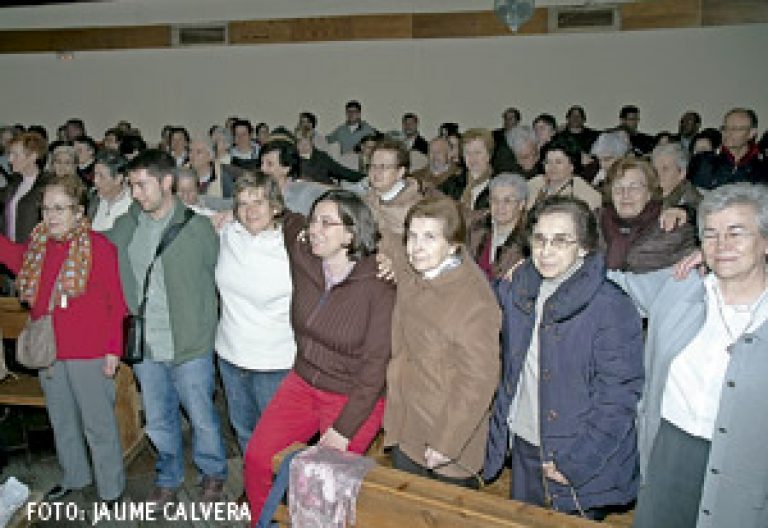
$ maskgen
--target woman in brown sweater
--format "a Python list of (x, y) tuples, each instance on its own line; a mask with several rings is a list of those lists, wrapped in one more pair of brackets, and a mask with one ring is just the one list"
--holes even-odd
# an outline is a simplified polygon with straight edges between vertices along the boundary
[[(348, 191), (329, 190), (316, 200), (311, 208), (308, 224), (301, 216), (288, 213), (283, 227), (294, 286), (291, 309), (291, 317), (297, 344), (297, 357), (293, 368), (278, 389), (255, 428), (245, 453), (244, 481), (253, 520), (258, 519), (271, 484), (271, 462), (274, 455), (294, 442), (306, 442), (320, 432), (319, 444), (359, 453), (364, 452), (379, 430), (383, 414), (386, 370), (390, 358), (391, 320), (395, 292), (393, 286), (377, 278), (377, 267), (375, 256), (378, 233), (372, 214), (360, 198)], [(306, 226), (307, 237), (301, 235)]]
[(459, 203), (445, 198), (427, 198), (410, 208), (405, 222), (407, 263), (401, 248), (391, 250), (398, 287), (392, 329), (392, 357), (387, 374), (387, 408), (384, 423), (386, 433), (385, 444), (392, 447), (393, 466), (404, 471), (472, 488), (478, 487), (488, 429), (487, 413), (492, 401), (500, 370), (499, 334), (501, 323), (500, 308), (485, 276), (464, 248), (465, 224)]

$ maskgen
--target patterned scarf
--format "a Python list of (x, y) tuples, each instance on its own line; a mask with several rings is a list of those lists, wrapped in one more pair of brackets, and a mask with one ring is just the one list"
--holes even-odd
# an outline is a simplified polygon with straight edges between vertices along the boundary
[[(62, 297), (76, 297), (85, 292), (91, 266), (91, 241), (89, 236), (90, 224), (86, 217), (82, 217), (70, 231), (58, 241), (67, 242), (71, 241), (67, 257), (61, 267), (56, 284), (56, 291), (52, 293), (54, 297), (54, 305), (62, 306)], [(23, 262), (17, 277), (17, 284), (20, 300), (25, 301), (32, 307), (35, 302), (38, 294), (41, 272), (45, 257), (47, 241), (52, 238), (45, 223), (41, 222), (32, 231), (28, 248), (24, 255)]]

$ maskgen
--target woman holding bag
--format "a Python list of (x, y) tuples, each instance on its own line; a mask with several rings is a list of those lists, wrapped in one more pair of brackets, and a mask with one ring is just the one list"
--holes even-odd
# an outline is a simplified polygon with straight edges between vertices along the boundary
[(121, 498), (125, 481), (121, 446), (114, 411), (115, 396), (114, 377), (122, 350), (122, 321), (127, 312), (119, 277), (116, 250), (106, 238), (92, 230), (84, 214), (85, 188), (77, 177), (66, 176), (46, 185), (43, 191), (42, 222), (34, 228), (28, 242), (21, 244), (12, 242), (0, 235), (0, 262), (16, 273), (20, 300), (29, 304), (32, 321), (51, 313), (56, 352), (54, 363), (39, 374), (54, 435), (58, 459), (63, 471), (61, 482), (45, 495), (46, 501), (61, 500), (71, 492), (90, 485), (93, 479), (86, 446), (87, 440), (99, 497), (106, 502)]

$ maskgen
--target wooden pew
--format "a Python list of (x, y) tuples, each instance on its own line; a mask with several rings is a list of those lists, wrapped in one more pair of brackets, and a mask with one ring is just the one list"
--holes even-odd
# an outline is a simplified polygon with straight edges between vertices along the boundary
[[(361, 527), (390, 528), (584, 528), (596, 526), (591, 521), (499, 497), (485, 492), (466, 489), (413, 475), (378, 465), (366, 475), (357, 498), (356, 525)], [(296, 444), (275, 456), (272, 467), (275, 473), (286, 454), (303, 446)], [(275, 518), (283, 526), (290, 526), (287, 509), (281, 506)]]
[[(144, 434), (141, 426), (139, 414), (140, 404), (132, 369), (126, 365), (121, 364), (115, 378), (116, 399), (115, 410), (124, 456), (126, 463), (136, 455), (143, 444)], [(0, 405), (13, 405), (39, 407), (45, 407), (45, 399), (38, 378), (32, 375), (21, 373), (13, 373), (0, 382)], [(0, 297), (0, 328), (4, 339), (17, 339), (27, 320), (27, 312), (17, 298)]]

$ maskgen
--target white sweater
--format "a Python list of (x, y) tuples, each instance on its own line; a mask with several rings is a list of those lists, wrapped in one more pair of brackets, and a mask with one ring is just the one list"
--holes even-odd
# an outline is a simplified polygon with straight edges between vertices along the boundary
[(285, 248), (282, 229), (267, 230), (253, 237), (239, 222), (231, 222), (220, 231), (221, 244), (215, 275), (221, 298), (221, 317), (217, 331), (215, 346), (218, 354), (224, 359), (244, 369), (264, 371), (292, 368), (296, 352), (296, 345), (290, 321), (290, 305), (292, 293), (292, 284), (287, 253)]

